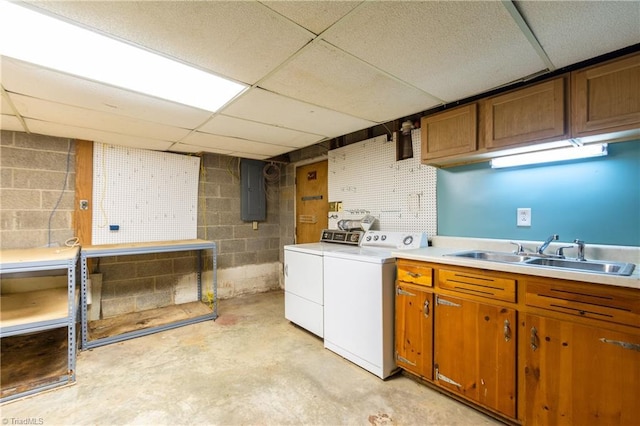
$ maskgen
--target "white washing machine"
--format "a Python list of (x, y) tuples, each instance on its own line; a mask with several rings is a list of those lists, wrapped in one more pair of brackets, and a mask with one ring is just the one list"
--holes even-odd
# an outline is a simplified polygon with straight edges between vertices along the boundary
[(367, 231), (358, 247), (339, 249), (324, 252), (323, 264), (324, 284), (324, 347), (334, 352), (383, 379), (391, 375), (397, 370), (394, 354), (394, 292), (396, 272), (395, 257), (391, 256), (391, 251), (424, 247), (427, 245), (427, 233), (414, 233)]
[(337, 231), (324, 230), (321, 235), (321, 241), (317, 243), (312, 243), (289, 245), (284, 246), (284, 275), (285, 297), (285, 318), (320, 337), (324, 337), (324, 274), (323, 259), (326, 252), (357, 248), (363, 235), (362, 231)]

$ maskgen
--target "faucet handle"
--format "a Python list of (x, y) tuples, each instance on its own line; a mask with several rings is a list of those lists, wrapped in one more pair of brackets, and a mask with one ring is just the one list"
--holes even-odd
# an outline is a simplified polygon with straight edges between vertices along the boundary
[(568, 248), (572, 248), (575, 246), (571, 245), (567, 245), (569, 246), (563, 246), (556, 249), (555, 255), (559, 257), (564, 258), (564, 249)]
[(584, 241), (579, 239), (580, 238), (577, 238), (572, 242), (578, 246), (578, 249), (577, 260), (581, 261), (585, 261), (586, 260), (584, 255), (585, 243)]
[(516, 242), (511, 241), (510, 244), (516, 245), (517, 247), (516, 251), (513, 252), (516, 254), (520, 254), (524, 253), (524, 249), (522, 243)]

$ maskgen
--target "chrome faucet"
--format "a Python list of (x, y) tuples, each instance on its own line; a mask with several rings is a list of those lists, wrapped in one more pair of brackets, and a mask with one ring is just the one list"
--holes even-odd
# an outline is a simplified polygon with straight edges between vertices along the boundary
[(552, 241), (557, 240), (559, 238), (558, 234), (553, 234), (547, 238), (537, 250), (537, 254), (540, 255), (544, 255), (544, 251), (549, 245)]
[(582, 261), (586, 261), (584, 254), (585, 242), (579, 239), (575, 239), (574, 242), (577, 246), (578, 247), (577, 260)]

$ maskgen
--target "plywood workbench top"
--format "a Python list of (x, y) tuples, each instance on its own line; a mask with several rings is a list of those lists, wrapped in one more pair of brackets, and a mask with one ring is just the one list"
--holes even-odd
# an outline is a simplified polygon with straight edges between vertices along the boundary
[(0, 268), (4, 268), (8, 265), (17, 266), (21, 264), (27, 264), (40, 262), (49, 264), (59, 262), (62, 264), (77, 257), (80, 249), (78, 246), (72, 247), (62, 246), (64, 247), (45, 247), (21, 249), (0, 250)]

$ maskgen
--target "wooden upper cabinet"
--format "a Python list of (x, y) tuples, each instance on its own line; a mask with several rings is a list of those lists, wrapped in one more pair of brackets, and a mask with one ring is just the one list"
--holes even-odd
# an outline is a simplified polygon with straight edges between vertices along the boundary
[(604, 133), (623, 131), (640, 128), (640, 52), (636, 54), (573, 72), (571, 76), (572, 82), (572, 137), (578, 137)]
[(477, 103), (458, 107), (421, 118), (421, 154), (423, 163), (430, 164), (431, 160), (474, 152), (477, 148)]
[(566, 92), (568, 88), (568, 76), (564, 76), (528, 87), (492, 97), (482, 101), (482, 111), (484, 115), (484, 129), (485, 146), (488, 150), (499, 149), (519, 145), (565, 139), (569, 137), (569, 126), (566, 118), (568, 114), (568, 104), (566, 100)]

